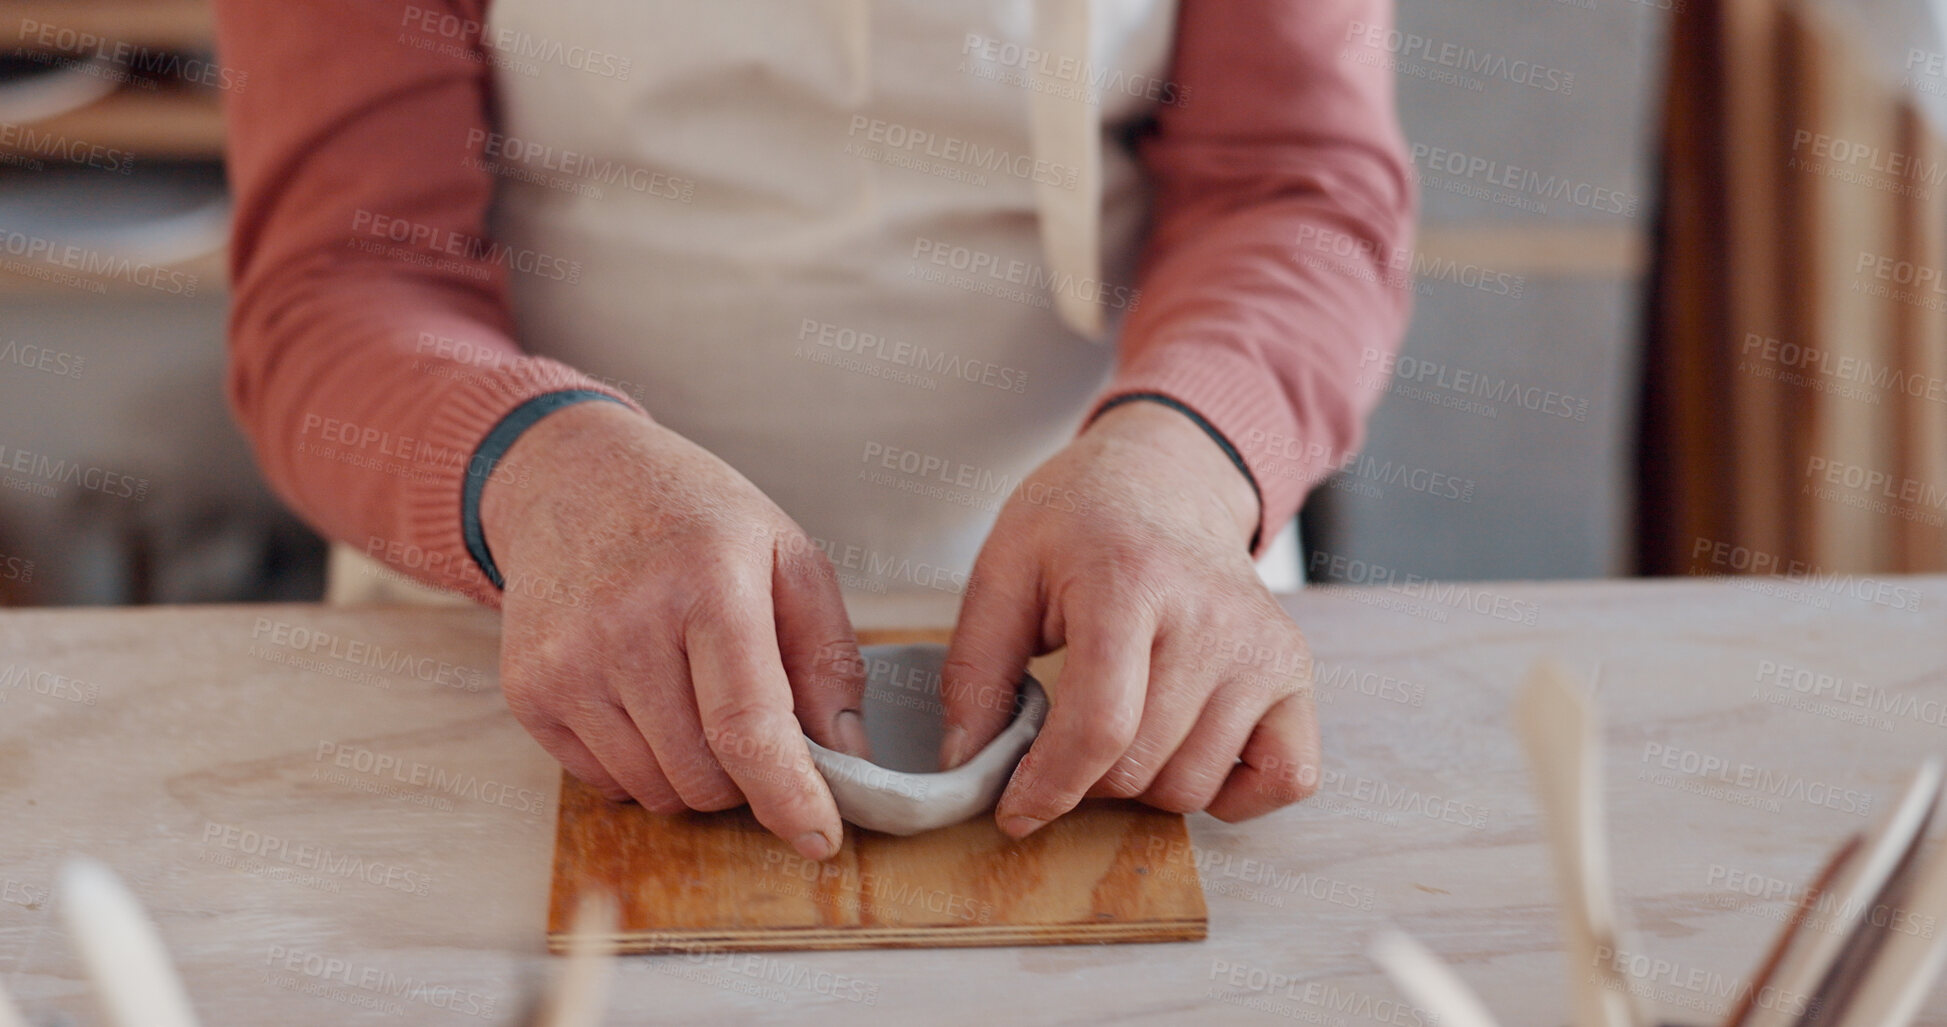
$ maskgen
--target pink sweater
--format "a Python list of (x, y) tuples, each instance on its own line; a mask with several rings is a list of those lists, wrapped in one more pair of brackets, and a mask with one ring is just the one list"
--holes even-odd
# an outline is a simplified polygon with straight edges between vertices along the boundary
[[(479, 56), (416, 49), (397, 43), (406, 0), (318, 4), (217, 0), (220, 53), (249, 83), (228, 97), (229, 171), (237, 206), (232, 248), (229, 399), (274, 489), (318, 530), (432, 584), (496, 603), (498, 594), (468, 555), (461, 535), (461, 490), (470, 456), (493, 425), (526, 399), (563, 388), (593, 388), (635, 403), (559, 362), (522, 355), (512, 332), (505, 267), (482, 257), (493, 177), (464, 163), (469, 136), (493, 120), (492, 67)], [(1365, 354), (1397, 347), (1411, 289), (1398, 270), (1410, 241), (1414, 198), (1384, 62), (1360, 61), (1366, 27), (1391, 24), (1389, 0), (1182, 0), (1169, 79), (1186, 92), (1186, 102), (1159, 109), (1159, 129), (1140, 153), (1155, 186), (1153, 222), (1137, 284), (1144, 300), (1121, 332), (1116, 373), (1102, 400), (1130, 392), (1160, 392), (1199, 412), (1241, 451), (1263, 495), (1263, 539), (1294, 515), (1306, 492), (1356, 447), (1377, 392), (1354, 384)], [(411, 222), (413, 238), (372, 253), (373, 224), (383, 217)], [(477, 26), (486, 0), (410, 0)], [(399, 245), (424, 258), (400, 260)]]

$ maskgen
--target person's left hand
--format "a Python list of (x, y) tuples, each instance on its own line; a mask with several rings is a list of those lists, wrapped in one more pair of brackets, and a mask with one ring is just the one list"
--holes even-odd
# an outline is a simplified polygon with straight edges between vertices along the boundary
[(1115, 406), (1025, 480), (1005, 505), (973, 568), (943, 674), (946, 726), (941, 766), (955, 767), (991, 740), (1009, 720), (1016, 682), (1030, 657), (1067, 646), (1045, 727), (1014, 774), (995, 811), (1000, 827), (1018, 839), (1073, 808), (1085, 795), (1133, 798), (1177, 813), (1204, 810), (1229, 822), (1253, 817), (1308, 797), (1318, 786), (1319, 745), (1306, 640), (1259, 579), (1247, 551), (1259, 510), (1250, 484), (1212, 439), (1184, 414), (1157, 403), (1138, 401)]

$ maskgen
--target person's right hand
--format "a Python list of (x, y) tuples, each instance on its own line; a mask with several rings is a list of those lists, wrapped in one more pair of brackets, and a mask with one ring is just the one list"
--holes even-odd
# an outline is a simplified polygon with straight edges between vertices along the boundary
[(615, 800), (633, 798), (652, 811), (720, 810), (748, 802), (759, 821), (810, 859), (836, 854), (843, 836), (837, 808), (804, 743), (805, 733), (829, 748), (863, 755), (863, 666), (831, 563), (792, 520), (744, 477), (703, 448), (615, 403), (582, 402), (550, 414), (523, 433), (501, 461), (522, 474), (496, 475), (482, 492), (480, 519), (488, 546), (505, 582), (500, 680), (510, 709), (531, 735), (575, 776)]

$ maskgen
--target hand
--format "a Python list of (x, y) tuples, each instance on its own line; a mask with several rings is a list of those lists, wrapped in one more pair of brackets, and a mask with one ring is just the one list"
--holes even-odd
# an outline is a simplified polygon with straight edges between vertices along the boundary
[[(550, 414), (521, 435), (503, 461), (530, 472), (524, 488), (499, 475), (482, 492), (481, 521), (490, 552), (508, 585), (503, 600), (502, 684), (510, 709), (534, 738), (575, 776), (616, 800), (633, 798), (656, 813), (726, 809), (748, 802), (758, 820), (809, 859), (825, 859), (837, 851), (842, 837), (839, 812), (804, 743), (804, 733), (836, 750), (863, 754), (863, 665), (829, 560), (777, 506), (727, 464), (675, 434), (616, 404), (587, 401)], [(579, 586), (565, 590), (528, 587), (535, 581)]]
[(943, 676), (947, 712), (941, 764), (952, 767), (975, 753), (1005, 725), (1012, 708), (991, 698), (1010, 694), (1029, 657), (1067, 646), (1046, 724), (997, 804), (996, 818), (1005, 832), (1020, 838), (1074, 807), (1086, 795), (1135, 798), (1164, 809), (1240, 821), (1301, 800), (1317, 787), (1319, 752), (1307, 643), (1256, 575), (1246, 547), (1259, 516), (1250, 484), (1210, 438), (1181, 412), (1139, 400), (1113, 408), (1026, 479), (1005, 506), (973, 569)]

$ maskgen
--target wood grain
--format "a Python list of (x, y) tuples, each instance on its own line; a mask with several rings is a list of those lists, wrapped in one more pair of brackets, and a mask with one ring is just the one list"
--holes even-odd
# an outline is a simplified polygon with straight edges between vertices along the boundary
[[(576, 939), (570, 925), (583, 895), (594, 889), (618, 895), (622, 926), (608, 941), (627, 953), (997, 946), (1202, 940), (1207, 934), (1207, 912), (1183, 817), (1127, 802), (1091, 801), (1021, 842), (1011, 841), (987, 816), (912, 837), (894, 837), (847, 825), (842, 852), (824, 865), (804, 859), (742, 809), (713, 814), (656, 815), (634, 804), (615, 804), (564, 773), (561, 787), (549, 922), (549, 948), (564, 952)], [(942, 631), (862, 631), (864, 644), (945, 640)]]

